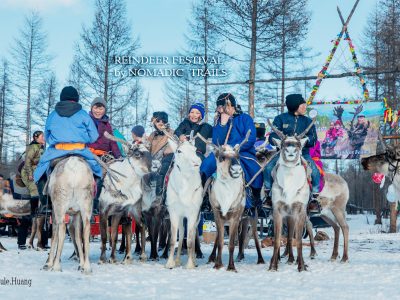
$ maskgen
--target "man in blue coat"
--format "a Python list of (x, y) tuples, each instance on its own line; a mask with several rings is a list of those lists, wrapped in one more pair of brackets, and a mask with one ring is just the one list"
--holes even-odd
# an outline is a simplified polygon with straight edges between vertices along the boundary
[[(273, 125), (284, 134), (290, 136), (294, 136), (294, 134), (300, 134), (305, 131), (308, 126), (313, 122), (309, 117), (305, 116), (307, 107), (307, 105), (301, 94), (291, 94), (286, 97), (286, 104), (288, 111), (277, 116), (273, 121)], [(302, 156), (308, 163), (312, 170), (311, 178), (312, 180), (312, 199), (314, 200), (318, 199), (320, 174), (316, 165), (310, 155), (310, 148), (314, 147), (317, 140), (317, 135), (315, 126), (314, 124), (305, 136), (309, 139), (302, 150)], [(270, 201), (270, 189), (271, 191), (273, 181), (271, 173), (279, 158), (279, 154), (270, 161), (264, 170), (264, 176), (265, 192), (267, 196), (267, 201)], [(274, 132), (271, 132), (268, 143), (273, 144), (273, 138), (280, 139), (278, 135)]]
[[(244, 113), (238, 108), (236, 100), (232, 94), (228, 93), (222, 93), (217, 100), (217, 111), (218, 115), (213, 129), (212, 140), (215, 145), (223, 145), (225, 141), (229, 129), (232, 123), (232, 128), (227, 143), (233, 147), (241, 143), (245, 138), (249, 129), (251, 132), (248, 141), (242, 145), (239, 152), (240, 158), (240, 163), (244, 172), (246, 182), (250, 181), (261, 168), (257, 162), (254, 144), (256, 140), (256, 129), (253, 120), (248, 114)], [(252, 197), (247, 197), (246, 206), (247, 212), (251, 214), (255, 213), (255, 207), (260, 205), (260, 195), (263, 181), (261, 172), (250, 185)], [(203, 162), (200, 168), (203, 177), (208, 178), (216, 172), (216, 162), (214, 154), (212, 152)], [(249, 189), (247, 195), (250, 196)]]
[(46, 209), (46, 199), (42, 196), (43, 187), (47, 179), (45, 175), (48, 171), (52, 160), (69, 155), (78, 155), (83, 157), (87, 161), (95, 176), (102, 177), (102, 171), (101, 167), (94, 158), (93, 155), (86, 145), (90, 143), (94, 143), (98, 138), (98, 131), (93, 121), (87, 112), (83, 110), (81, 105), (78, 103), (79, 99), (79, 95), (76, 89), (72, 86), (68, 86), (63, 88), (60, 95), (60, 102), (56, 103), (55, 110), (47, 117), (45, 128), (45, 139), (48, 146), (45, 152), (41, 157), (38, 165), (34, 173), (34, 180), (38, 185), (39, 194), (42, 206), (41, 213)]

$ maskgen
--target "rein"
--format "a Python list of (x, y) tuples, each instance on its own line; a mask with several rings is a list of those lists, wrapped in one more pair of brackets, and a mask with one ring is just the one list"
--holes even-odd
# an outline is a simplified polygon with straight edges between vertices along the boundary
[[(385, 153), (385, 159), (388, 163), (389, 164), (389, 169), (388, 167), (389, 172), (393, 173), (391, 180), (393, 183), (394, 178), (398, 172), (399, 170), (399, 166), (400, 160), (396, 159), (396, 164), (392, 164), (394, 163), (389, 159), (389, 157), (387, 153)], [(391, 166), (392, 168), (391, 170), (390, 168)]]

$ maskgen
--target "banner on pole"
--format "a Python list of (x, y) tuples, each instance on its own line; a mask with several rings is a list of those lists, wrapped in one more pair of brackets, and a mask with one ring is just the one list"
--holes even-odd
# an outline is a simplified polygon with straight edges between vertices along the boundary
[(318, 138), (321, 144), (321, 158), (330, 159), (358, 159), (376, 154), (380, 119), (383, 114), (382, 102), (366, 102), (361, 104), (335, 104), (313, 105), (309, 106), (310, 110), (315, 110), (318, 114), (316, 123)]

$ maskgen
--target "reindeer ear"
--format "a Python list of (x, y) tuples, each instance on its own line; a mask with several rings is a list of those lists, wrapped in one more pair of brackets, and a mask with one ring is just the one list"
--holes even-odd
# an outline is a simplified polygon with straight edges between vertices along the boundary
[(304, 138), (300, 140), (300, 141), (302, 148), (304, 147), (309, 138), (307, 137)]
[(273, 141), (276, 146), (281, 149), (281, 140), (280, 139), (272, 138)]

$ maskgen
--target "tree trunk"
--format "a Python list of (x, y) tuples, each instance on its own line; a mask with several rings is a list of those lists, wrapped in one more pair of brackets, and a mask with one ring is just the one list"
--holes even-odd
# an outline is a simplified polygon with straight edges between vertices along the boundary
[(390, 203), (390, 228), (389, 232), (392, 233), (396, 233), (397, 229), (397, 201), (393, 203)]
[(204, 93), (205, 93), (204, 97), (205, 117), (205, 122), (208, 122), (208, 114), (209, 110), (208, 103), (208, 74), (207, 70), (208, 66), (207, 64), (208, 48), (208, 11), (206, 5), (204, 7), (205, 20), (204, 21), (204, 46), (205, 62), (206, 60), (205, 67), (204, 86), (205, 86)]
[(32, 60), (33, 52), (32, 54), (33, 48), (33, 38), (34, 34), (33, 32), (33, 28), (31, 28), (31, 38), (29, 58), (28, 73), (28, 79), (27, 96), (27, 100), (26, 121), (26, 144), (27, 146), (30, 142), (31, 134), (31, 92), (32, 72)]
[[(285, 11), (283, 12), (282, 23), (282, 48), (281, 67), (281, 113), (285, 112), (284, 111), (285, 105), (285, 68), (286, 42), (285, 38), (286, 34), (285, 21)], [(282, 4), (285, 5), (285, 3)]]
[[(0, 114), (1, 112), (0, 119), (1, 120), (0, 127), (0, 164), (7, 162), (4, 160), (3, 159), (3, 147), (4, 143), (5, 117), (5, 111), (6, 107), (5, 102), (5, 93), (6, 87), (5, 89), (6, 81), (5, 79), (3, 82), (2, 90), (1, 109)], [(4, 75), (4, 80), (5, 78), (5, 73)]]
[(249, 82), (249, 95), (248, 112), (250, 116), (254, 118), (254, 104), (255, 84), (256, 62), (257, 37), (257, 4), (258, 0), (253, 0), (252, 3), (253, 3), (252, 12), (252, 22), (251, 45), (251, 55), (250, 59)]
[(377, 186), (377, 185), (374, 184), (373, 187), (373, 200), (375, 211), (376, 218), (374, 224), (382, 224), (381, 207), (381, 199), (379, 194), (379, 190)]
[[(108, 100), (108, 88), (109, 88), (108, 84), (109, 60), (109, 52), (110, 44), (109, 46), (110, 40), (110, 29), (111, 9), (111, 3), (109, 0), (108, 5), (108, 14), (107, 23), (106, 44), (105, 60), (104, 79), (104, 99), (107, 104)], [(110, 120), (111, 122), (113, 112), (112, 111), (112, 99), (110, 100), (109, 113)]]

